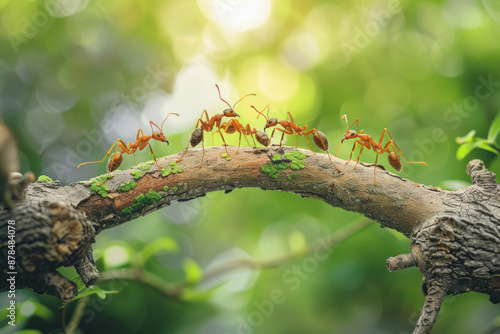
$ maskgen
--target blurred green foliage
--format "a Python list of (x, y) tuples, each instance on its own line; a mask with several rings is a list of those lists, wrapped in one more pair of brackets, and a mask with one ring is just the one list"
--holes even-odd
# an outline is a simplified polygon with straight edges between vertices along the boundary
[(462, 137), (457, 137), (456, 142), (460, 145), (457, 151), (457, 159), (460, 160), (464, 159), (466, 156), (476, 148), (479, 148), (488, 151), (492, 152), (497, 155), (500, 155), (500, 146), (496, 142), (498, 135), (500, 132), (500, 115), (499, 113), (491, 125), (486, 139), (482, 138), (475, 137), (476, 131), (472, 130), (466, 135)]
[[(424, 160), (429, 166), (405, 165), (413, 181), (455, 189), (469, 182), (464, 170), (469, 159), (481, 158), (492, 171), (500, 173), (500, 157), (491, 150), (475, 150), (471, 148), (498, 147), (500, 20), (500, 8), (496, 0), (470, 1), (366, 1), (176, 0), (123, 1), (0, 0), (0, 116), (12, 130), (20, 148), (22, 172), (29, 170), (68, 183), (87, 179), (106, 172), (106, 162), (75, 167), (82, 162), (101, 160), (116, 138), (133, 142), (139, 128), (149, 134), (151, 120), (159, 125), (170, 111), (181, 115), (166, 121), (163, 129), (170, 143), (151, 143), (157, 157), (182, 151), (203, 108), (213, 115), (227, 107), (218, 97), (214, 84), (219, 83), (222, 95), (231, 105), (246, 93), (257, 93), (237, 105), (241, 123), (261, 129), (265, 126), (250, 105), (260, 110), (270, 103), (270, 117), (285, 118), (290, 110), (297, 124), (320, 129), (329, 138), (330, 150), (335, 150), (346, 130), (341, 115), (360, 119), (360, 128), (377, 139), (385, 127), (409, 160)], [(307, 255), (283, 262), (278, 267), (260, 270), (244, 267), (209, 276), (220, 265), (242, 260), (275, 258), (305, 248), (361, 218), (355, 213), (345, 212), (309, 198), (257, 189), (242, 189), (229, 194), (214, 193), (193, 201), (177, 203), (163, 210), (100, 234), (94, 247), (101, 276), (123, 273), (122, 278), (105, 280), (99, 287), (104, 291), (119, 291), (103, 299), (91, 295), (79, 326), (84, 333), (239, 333), (305, 333), (410, 333), (424, 300), (419, 290), (421, 276), (416, 268), (389, 274), (384, 259), (409, 251), (409, 240), (394, 232), (374, 225), (337, 246), (324, 261), (312, 262)], [(490, 333), (498, 325), (499, 307), (489, 303), (486, 295), (472, 294), (447, 297), (433, 333)], [(23, 328), (56, 333), (60, 330), (59, 303), (52, 297), (21, 291), (18, 295), (19, 314), (17, 331)], [(473, 130), (478, 134), (489, 133), (486, 139), (467, 136), (460, 147), (453, 139)], [(352, 147), (343, 144), (337, 156), (346, 160)], [(136, 163), (151, 160), (147, 150), (136, 154)], [(365, 151), (360, 161), (374, 162), (373, 152)], [(76, 301), (66, 307), (66, 321), (74, 313)], [(126, 155), (121, 168), (130, 168), (135, 160)], [(61, 268), (66, 277), (76, 276), (73, 269)], [(227, 136), (230, 145), (238, 145), (238, 136)], [(299, 146), (307, 148), (306, 140), (300, 137)], [(296, 145), (293, 135), (286, 142)], [(5, 326), (0, 333), (13, 332)], [(215, 135), (214, 146), (222, 143)]]

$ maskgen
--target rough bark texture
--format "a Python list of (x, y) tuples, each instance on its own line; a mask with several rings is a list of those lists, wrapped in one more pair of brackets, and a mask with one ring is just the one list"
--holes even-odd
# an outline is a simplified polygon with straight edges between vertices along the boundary
[[(429, 333), (435, 321), (444, 295), (473, 291), (489, 294), (492, 302), (500, 302), (500, 189), (494, 174), (486, 170), (480, 161), (472, 161), (467, 169), (474, 185), (455, 192), (424, 186), (417, 187), (409, 181), (377, 167), (377, 187), (373, 181), (373, 166), (358, 165), (355, 170), (352, 163), (346, 165), (340, 159), (333, 159), (343, 174), (335, 169), (326, 155), (298, 149), (303, 154), (301, 158), (291, 158), (292, 148), (286, 148), (276, 157), (276, 148), (263, 149), (243, 148), (228, 161), (220, 156), (226, 151), (221, 147), (206, 148), (204, 164), (200, 168), (201, 150), (190, 150), (177, 167), (171, 164), (179, 155), (159, 159), (159, 163), (167, 168), (163, 171), (154, 165), (137, 180), (137, 186), (129, 191), (117, 192), (117, 188), (125, 182), (134, 179), (131, 173), (140, 173), (136, 168), (116, 173), (114, 178), (107, 181), (109, 192), (98, 194), (83, 184), (74, 183), (63, 187), (57, 182), (35, 183), (28, 186), (25, 201), (21, 201), (12, 209), (4, 203), (0, 203), (0, 225), (12, 219), (16, 221), (17, 270), (23, 274), (22, 286), (56, 295), (63, 301), (68, 301), (76, 294), (74, 284), (61, 277), (54, 270), (61, 265), (73, 265), (87, 285), (95, 283), (98, 276), (92, 257), (90, 245), (98, 233), (170, 204), (174, 200), (187, 200), (202, 196), (208, 192), (249, 187), (291, 192), (321, 200), (331, 205), (358, 212), (411, 238), (411, 253), (389, 258), (387, 265), (390, 271), (417, 266), (423, 274), (428, 294), (414, 333)], [(2, 238), (0, 265), (4, 268), (6, 245)], [(8, 288), (4, 285), (0, 285), (0, 292)]]
[(500, 187), (495, 182), (495, 174), (485, 169), (483, 163), (477, 159), (469, 163), (467, 171), (473, 182), (473, 185), (455, 192), (448, 192), (443, 202), (443, 210), (439, 215), (428, 220), (420, 226), (411, 237), (411, 243), (412, 253), (388, 259), (387, 264), (390, 271), (416, 266), (424, 276), (424, 288), (427, 292), (426, 300), (415, 329), (414, 333), (429, 333), (435, 321), (445, 295), (474, 291), (489, 294), (491, 302), (496, 303), (500, 302)]

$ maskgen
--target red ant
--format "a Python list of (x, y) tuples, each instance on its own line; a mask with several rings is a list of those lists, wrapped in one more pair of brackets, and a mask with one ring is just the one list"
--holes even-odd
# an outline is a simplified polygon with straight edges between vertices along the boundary
[[(244, 135), (247, 142), (250, 147), (250, 143), (248, 141), (247, 136), (250, 135), (254, 143), (254, 147), (258, 150), (256, 144), (255, 137), (259, 143), (266, 147), (268, 146), (270, 142), (269, 138), (266, 133), (262, 131), (258, 131), (254, 128), (252, 129), (248, 123), (245, 127), (236, 119), (232, 118), (228, 122), (224, 122), (221, 126), (225, 133), (230, 134), (237, 132), (240, 134), (239, 138), (239, 142), (238, 149), (236, 153), (238, 153), (241, 145), (241, 136)], [(219, 132), (220, 130), (216, 131)]]
[[(403, 170), (406, 175), (414, 185), (419, 186), (408, 175), (402, 164), (401, 160), (396, 152), (400, 154), (407, 163), (417, 163), (427, 165), (427, 162), (417, 161), (408, 161), (404, 156), (402, 152), (392, 139), (387, 129), (384, 129), (378, 143), (376, 143), (370, 135), (364, 134), (362, 129), (359, 133), (359, 119), (357, 118), (347, 129), (347, 131), (342, 140), (335, 154), (336, 157), (338, 151), (344, 140), (358, 138), (354, 144), (349, 159), (346, 164), (350, 162), (352, 158), (352, 156), (357, 144), (361, 146), (361, 149), (355, 162), (354, 170), (355, 169), (359, 161), (360, 156), (366, 146), (367, 149), (373, 148), (373, 150), (376, 154), (376, 158), (374, 166), (374, 183), (376, 186), (376, 178), (375, 173), (379, 154), (388, 153), (388, 161), (393, 168), (398, 171)], [(389, 140), (383, 147), (382, 142), (386, 133)], [(350, 129), (355, 123), (357, 124), (357, 131), (351, 130)], [(347, 115), (343, 115), (342, 117), (346, 122), (346, 127), (348, 124)]]
[[(169, 143), (162, 131), (163, 125), (170, 115), (180, 116), (176, 113), (169, 113), (159, 128), (153, 121), (150, 121), (150, 125), (152, 130), (152, 135), (144, 135), (142, 129), (138, 129), (135, 143), (129, 142), (127, 146), (122, 139), (118, 138), (113, 144), (102, 160), (82, 163), (77, 166), (79, 167), (86, 164), (103, 162), (115, 146), (116, 144), (116, 150), (110, 157), (108, 161), (108, 173), (106, 177), (99, 185), (103, 184), (108, 178), (111, 172), (117, 169), (121, 164), (123, 160), (123, 154), (132, 154), (134, 159), (134, 165), (136, 164), (134, 152), (135, 153), (137, 149), (142, 150), (147, 146), (149, 146), (150, 151), (156, 164), (160, 169), (162, 168), (158, 163), (148, 140), (154, 139), (163, 142)], [(153, 130), (153, 125), (159, 130), (157, 131)], [(120, 147), (120, 152), (117, 151)]]
[[(181, 158), (177, 160), (177, 162), (181, 161), (187, 153), (190, 143), (193, 148), (201, 142), (203, 151), (202, 155), (202, 159), (200, 163), (200, 168), (203, 162), (204, 156), (204, 136), (203, 131), (207, 132), (211, 132), (213, 130), (214, 126), (217, 127), (223, 141), (227, 155), (229, 158), (229, 153), (227, 149), (227, 145), (221, 131), (220, 130), (223, 117), (240, 117), (234, 110), (235, 106), (243, 99), (248, 96), (254, 96), (257, 94), (247, 94), (241, 98), (232, 106), (226, 101), (221, 97), (219, 86), (215, 84), (218, 90), (219, 98), (229, 106), (229, 108), (224, 110), (222, 114), (217, 114), (209, 118), (207, 110), (203, 110), (203, 111), (195, 126), (195, 128), (192, 132), (188, 143), (185, 151)], [(206, 118), (206, 121), (202, 120), (204, 114)], [(198, 124), (200, 126), (198, 129)]]
[(318, 130), (314, 128), (306, 132), (307, 125), (300, 127), (295, 123), (291, 114), (289, 111), (287, 112), (291, 120), (284, 120), (278, 121), (277, 118), (269, 118), (269, 104), (267, 107), (268, 111), (268, 115), (267, 117), (261, 112), (252, 106), (256, 111), (266, 119), (266, 124), (264, 128), (264, 132), (267, 128), (274, 127), (279, 124), (284, 128), (274, 128), (271, 134), (270, 138), (272, 138), (276, 130), (283, 132), (280, 141), (279, 150), (281, 149), (283, 140), (285, 134), (291, 135), (295, 133), (297, 134), (296, 146), (298, 146), (298, 140), (299, 136), (304, 136), (307, 140), (311, 150), (315, 156), (316, 154), (313, 150), (308, 136), (312, 134), (315, 145), (322, 150), (327, 152), (329, 158), (333, 166), (341, 173), (342, 172), (334, 163), (328, 150), (329, 145), (328, 140), (325, 134)]

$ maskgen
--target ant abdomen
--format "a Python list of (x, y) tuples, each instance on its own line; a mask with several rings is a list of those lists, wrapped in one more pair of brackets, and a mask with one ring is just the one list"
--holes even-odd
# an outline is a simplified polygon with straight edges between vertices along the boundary
[(112, 172), (116, 170), (121, 164), (123, 160), (123, 157), (121, 152), (115, 152), (115, 153), (110, 155), (110, 157), (108, 161), (108, 172)]
[(263, 145), (263, 146), (268, 147), (270, 142), (268, 135), (265, 132), (261, 131), (256, 131), (255, 134), (255, 136), (258, 142)]
[(402, 167), (401, 161), (398, 155), (394, 152), (390, 152), (388, 155), (388, 161), (393, 168), (398, 171), (400, 171)]
[(203, 139), (203, 130), (202, 130), (199, 128), (195, 128), (192, 132), (190, 138), (190, 143), (192, 147), (196, 147)]
[(229, 122), (231, 123), (225, 128), (224, 127), (224, 131), (228, 134), (232, 134), (236, 132), (237, 130), (237, 129), (233, 122)]
[(320, 131), (316, 131), (313, 135), (313, 140), (316, 146), (322, 150), (325, 151), (327, 151), (329, 146), (328, 140), (325, 134)]

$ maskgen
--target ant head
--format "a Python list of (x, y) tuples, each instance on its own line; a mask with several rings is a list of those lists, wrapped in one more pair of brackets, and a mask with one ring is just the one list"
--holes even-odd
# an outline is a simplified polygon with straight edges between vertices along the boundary
[(277, 118), (272, 118), (268, 119), (264, 128), (264, 131), (268, 128), (276, 126), (278, 123)]
[(348, 130), (341, 141), (343, 143), (344, 140), (356, 138), (358, 137), (358, 135), (357, 131), (352, 130)]
[[(266, 120), (266, 124), (264, 128), (264, 131), (268, 128), (276, 126), (278, 123), (277, 118), (269, 118), (269, 113), (270, 105), (268, 104), (262, 111), (257, 110), (253, 105), (251, 106), (259, 115), (258, 114), (257, 119), (261, 116), (263, 116)], [(267, 118), (266, 116), (263, 112), (264, 109), (266, 109), (267, 107)]]
[[(341, 141), (342, 144), (344, 140), (356, 138), (358, 137), (358, 132), (350, 129), (354, 123), (355, 123), (359, 124), (357, 118), (351, 125), (350, 127), (348, 124), (347, 116), (345, 113), (342, 117), (342, 119), (345, 119), (346, 125), (346, 129), (347, 129), (346, 133)], [(363, 131), (360, 132), (363, 133)]]
[[(160, 128), (158, 125), (152, 121), (150, 121), (150, 124), (152, 132), (152, 139), (153, 139), (167, 143), (167, 146), (169, 144), (168, 140), (166, 140), (165, 136), (163, 133), (162, 129), (165, 122), (171, 114), (178, 116), (180, 116), (176, 113), (169, 113), (162, 123)], [(154, 125), (158, 131), (155, 131), (153, 128)]]
[(152, 135), (152, 139), (154, 139), (163, 142), (167, 142), (165, 143), (169, 144), (168, 140), (166, 140), (165, 135), (160, 131), (153, 131)]
[(240, 117), (233, 109), (229, 108), (223, 111), (223, 115), (226, 117)]

